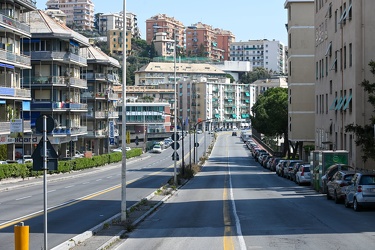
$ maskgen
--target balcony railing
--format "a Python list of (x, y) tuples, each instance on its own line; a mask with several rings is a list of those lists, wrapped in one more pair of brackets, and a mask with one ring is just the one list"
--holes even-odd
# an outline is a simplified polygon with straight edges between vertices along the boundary
[(12, 63), (21, 64), (27, 66), (31, 66), (31, 60), (29, 56), (23, 55), (18, 55), (12, 52), (4, 50), (5, 49), (0, 49), (0, 59), (11, 62)]
[(74, 54), (70, 52), (58, 52), (52, 51), (54, 52), (46, 51), (35, 51), (31, 52), (24, 52), (27, 54), (31, 55), (32, 59), (35, 60), (62, 60), (66, 62), (73, 62), (81, 64), (85, 66), (87, 66), (87, 59), (78, 55)]
[(20, 32), (26, 34), (30, 34), (30, 26), (20, 22), (14, 19), (8, 15), (10, 13), (6, 10), (0, 10), (0, 23), (1, 25)]
[(96, 119), (107, 118), (106, 113), (105, 111), (95, 111), (95, 117)]
[(106, 74), (102, 73), (85, 73), (83, 74), (82, 75), (83, 79), (90, 80), (106, 80)]
[(69, 128), (63, 127), (58, 127), (54, 128), (51, 134), (54, 135), (72, 135), (83, 134), (87, 134), (87, 128), (86, 126), (82, 126), (80, 127), (73, 127)]
[(109, 111), (108, 114), (108, 118), (118, 118), (119, 116), (119, 112), (115, 111)]
[[(0, 122), (0, 133), (10, 133), (10, 122)], [(22, 129), (25, 131), (31, 131), (31, 121), (29, 120), (24, 120), (23, 125), (24, 128)]]
[(76, 87), (87, 88), (87, 82), (86, 80), (73, 77), (59, 76), (35, 76), (31, 77), (25, 76), (24, 82), (31, 82), (31, 84), (35, 85), (39, 84), (46, 85), (50, 85), (69, 86)]
[(31, 109), (41, 110), (70, 110), (87, 110), (87, 104), (77, 103), (57, 102), (32, 102), (31, 105)]
[(30, 98), (31, 96), (31, 90), (24, 89), (12, 88), (4, 87), (0, 87), (0, 96), (8, 96), (15, 97), (26, 98)]

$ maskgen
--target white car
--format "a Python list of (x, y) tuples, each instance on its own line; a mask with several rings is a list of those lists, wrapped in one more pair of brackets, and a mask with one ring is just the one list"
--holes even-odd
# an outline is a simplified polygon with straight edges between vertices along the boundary
[(113, 149), (112, 152), (122, 152), (122, 147), (118, 147), (120, 148)]
[(154, 153), (161, 153), (162, 151), (162, 149), (160, 145), (159, 144), (155, 144), (152, 149), (151, 152)]
[(33, 159), (32, 159), (31, 155), (25, 155), (24, 155), (22, 160), (22, 158), (17, 160), (17, 163), (22, 164), (24, 158), (24, 163), (33, 163)]

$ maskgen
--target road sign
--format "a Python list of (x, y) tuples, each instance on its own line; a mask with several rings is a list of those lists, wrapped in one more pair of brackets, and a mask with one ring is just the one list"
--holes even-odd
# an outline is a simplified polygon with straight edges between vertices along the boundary
[(130, 131), (127, 131), (126, 136), (126, 143), (129, 144), (130, 144)]
[[(46, 130), (48, 134), (49, 133), (54, 129), (55, 125), (54, 119), (51, 116), (47, 115), (46, 120), (47, 126)], [(38, 117), (36, 121), (36, 130), (41, 133), (43, 133), (43, 115), (42, 115)]]
[[(174, 134), (176, 133), (172, 133), (172, 136), (171, 137), (173, 141), (178, 141), (180, 137), (178, 133)], [(175, 140), (174, 136), (175, 137), (176, 134), (176, 140)]]
[[(43, 144), (44, 144), (43, 140), (43, 136), (42, 138), (38, 144), (32, 155), (33, 163), (33, 170), (35, 171), (39, 171), (43, 170), (43, 159), (44, 149)], [(47, 137), (47, 166), (48, 170), (57, 170), (58, 164), (57, 160), (58, 156), (52, 145), (48, 139)]]
[(195, 144), (195, 147), (199, 147), (199, 143), (197, 141)]
[(176, 144), (176, 149), (174, 148), (175, 144), (173, 141), (171, 144), (172, 149), (178, 150), (180, 147), (180, 145), (177, 141)]
[(109, 141), (110, 145), (114, 145), (115, 143), (114, 142), (114, 138), (109, 138)]
[[(179, 161), (179, 154), (177, 152), (175, 152), (172, 154), (172, 160), (176, 160), (176, 161)], [(175, 156), (177, 156), (175, 157)], [(176, 158), (176, 159), (175, 158)]]

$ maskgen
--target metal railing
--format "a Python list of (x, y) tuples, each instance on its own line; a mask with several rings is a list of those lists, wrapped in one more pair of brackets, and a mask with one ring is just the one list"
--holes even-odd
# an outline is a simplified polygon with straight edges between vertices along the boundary
[(21, 65), (31, 66), (31, 60), (29, 56), (25, 55), (19, 55), (9, 51), (3, 50), (5, 49), (0, 49), (0, 59), (1, 59), (14, 63), (23, 64)]

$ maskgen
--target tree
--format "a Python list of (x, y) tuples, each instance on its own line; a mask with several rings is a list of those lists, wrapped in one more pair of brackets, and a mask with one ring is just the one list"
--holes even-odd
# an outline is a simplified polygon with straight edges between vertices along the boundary
[(254, 115), (251, 118), (251, 122), (254, 129), (266, 136), (280, 136), (284, 135), (284, 150), (283, 155), (286, 155), (287, 151), (289, 152), (288, 131), (288, 93), (286, 88), (276, 87), (278, 88), (271, 88), (262, 94), (253, 106), (252, 111)]
[(258, 67), (253, 70), (253, 71), (243, 74), (240, 79), (240, 82), (246, 84), (252, 83), (257, 80), (260, 79), (264, 79), (269, 78), (271, 77), (270, 73), (264, 68), (262, 67)]
[[(363, 155), (362, 156), (363, 161), (366, 162), (369, 158), (375, 160), (375, 146), (374, 131), (375, 117), (371, 115), (370, 123), (363, 126), (351, 124), (345, 126), (345, 131), (354, 133), (356, 137), (355, 141), (356, 145), (361, 147)], [(368, 102), (373, 106), (375, 111), (375, 83), (370, 83), (368, 80), (364, 79), (360, 84), (368, 94)], [(375, 76), (375, 62), (371, 60), (369, 64), (370, 68), (370, 72)]]

